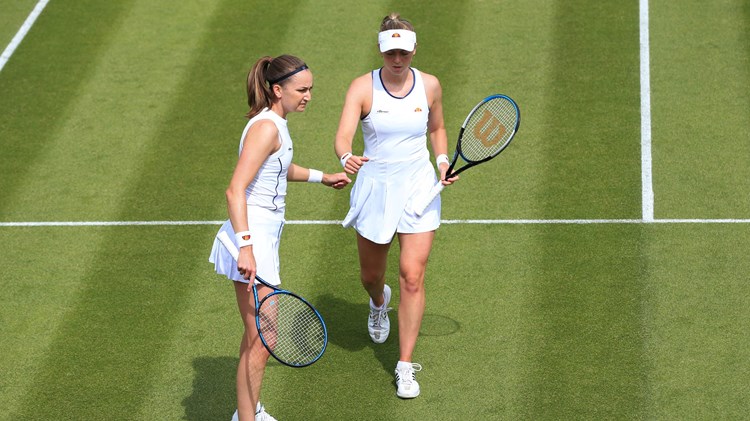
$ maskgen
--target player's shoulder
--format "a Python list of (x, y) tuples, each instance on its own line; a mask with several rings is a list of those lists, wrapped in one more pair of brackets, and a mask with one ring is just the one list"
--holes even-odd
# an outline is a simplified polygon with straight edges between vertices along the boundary
[(419, 72), (422, 78), (422, 80), (426, 90), (431, 91), (441, 91), (441, 85), (439, 79), (434, 75), (427, 73), (420, 70)]
[(418, 70), (421, 76), (424, 83), (436, 84), (440, 84), (438, 77), (432, 74), (419, 70)]
[(256, 128), (260, 130), (278, 130), (277, 126), (273, 119), (270, 117), (263, 118), (263, 117), (258, 119), (253, 123), (252, 127)]
[(257, 138), (262, 141), (270, 140), (274, 140), (278, 137), (279, 131), (278, 127), (274, 121), (270, 118), (259, 118), (258, 120), (254, 121), (249, 130), (248, 131), (248, 136), (250, 137)]
[(350, 85), (350, 89), (356, 89), (371, 88), (373, 79), (372, 78), (372, 74), (373, 73), (369, 72), (357, 77), (352, 81)]
[(364, 100), (372, 95), (372, 77), (371, 73), (367, 73), (360, 76), (354, 79), (351, 83), (348, 90), (347, 95), (348, 97), (357, 98), (360, 100)]

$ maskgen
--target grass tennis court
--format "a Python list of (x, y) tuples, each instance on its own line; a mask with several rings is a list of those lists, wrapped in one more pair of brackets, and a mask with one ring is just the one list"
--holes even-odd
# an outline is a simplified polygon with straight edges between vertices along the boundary
[[(499, 158), (462, 174), (460, 182), (443, 192), (443, 217), (427, 272), (427, 309), (415, 355), (422, 393), (416, 400), (398, 400), (392, 380), (398, 342), (373, 345), (366, 334), (367, 301), (359, 280), (354, 232), (336, 224), (346, 214), (349, 193), (301, 184), (290, 184), (286, 226), (281, 247), (282, 279), (317, 305), (328, 323), (330, 342), (324, 358), (309, 368), (295, 370), (270, 362), (261, 400), (278, 420), (372, 420), (745, 419), (750, 411), (750, 258), (750, 4), (741, 0), (655, 2), (649, 5), (650, 109), (654, 222), (643, 219), (640, 10), (638, 2), (449, 0), (388, 2), (192, 0), (177, 2), (145, 0), (51, 0), (0, 72), (0, 406), (0, 420), (229, 420), (235, 407), (234, 380), (241, 327), (231, 286), (214, 274), (207, 258), (218, 223), (226, 218), (224, 191), (231, 175), (246, 109), (243, 82), (249, 66), (261, 55), (295, 54), (305, 59), (316, 77), (313, 99), (305, 113), (289, 117), (297, 163), (331, 172), (340, 168), (332, 147), (347, 83), (381, 63), (375, 44), (381, 17), (395, 9), (415, 24), (419, 45), (413, 66), (438, 76), (443, 84), (446, 126), (452, 143), (466, 114), (477, 101), (492, 93), (506, 93), (518, 102), (522, 115), (520, 134)], [(33, 0), (0, 0), (0, 49), (9, 44), (37, 2)], [(389, 279), (397, 278), (397, 259), (390, 259)]]

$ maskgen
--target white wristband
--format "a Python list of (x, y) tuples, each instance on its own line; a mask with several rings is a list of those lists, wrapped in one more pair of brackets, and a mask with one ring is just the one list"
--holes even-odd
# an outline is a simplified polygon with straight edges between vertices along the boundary
[(309, 174), (307, 182), (312, 183), (318, 183), (322, 182), (323, 178), (323, 172), (318, 170), (313, 169), (309, 169)]
[(442, 163), (449, 164), (449, 159), (447, 155), (445, 154), (441, 154), (437, 156), (435, 160), (437, 166), (440, 167), (438, 166)]
[(251, 235), (252, 234), (248, 231), (244, 231), (235, 234), (235, 238), (239, 248), (252, 245), (253, 243)]
[(352, 156), (352, 154), (351, 152), (347, 152), (341, 156), (340, 160), (342, 167), (345, 167), (346, 165), (347, 160)]

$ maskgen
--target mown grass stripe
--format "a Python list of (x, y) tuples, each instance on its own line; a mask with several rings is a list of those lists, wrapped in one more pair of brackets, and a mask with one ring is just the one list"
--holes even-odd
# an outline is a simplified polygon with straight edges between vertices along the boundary
[[(520, 419), (546, 419), (642, 417), (646, 361), (641, 335), (643, 328), (641, 300), (645, 281), (641, 276), (643, 225), (637, 217), (603, 225), (549, 224), (540, 234), (534, 247), (535, 284), (528, 293), (531, 311), (527, 320), (527, 352), (532, 363), (521, 389), (525, 396)], [(545, 203), (551, 216), (574, 215), (640, 215), (638, 48), (638, 4), (574, 2), (555, 2), (552, 67), (549, 83), (550, 103), (545, 116), (547, 144), (543, 153), (547, 154), (547, 172)], [(602, 221), (588, 217), (569, 221)]]
[(43, 366), (45, 359), (54, 354), (54, 338), (66, 315), (79, 299), (78, 294), (99, 247), (100, 229), (83, 227), (74, 229), (47, 227), (43, 233), (33, 228), (18, 227), (0, 230), (0, 242), (7, 245), (0, 254), (0, 266), (7, 268), (0, 275), (3, 304), (0, 308), (0, 334), (3, 350), (0, 354), (0, 370), (3, 374), (0, 379), (0, 420), (17, 420), (19, 411), (25, 404), (25, 396), (34, 383)]
[[(153, 367), (161, 362), (161, 352), (168, 344), (184, 308), (188, 292), (183, 286), (184, 273), (171, 271), (175, 264), (165, 262), (165, 248), (175, 253), (172, 258), (194, 261), (205, 259), (205, 251), (187, 246), (197, 241), (179, 227), (155, 226), (149, 236), (153, 242), (131, 233), (118, 233), (119, 227), (102, 228), (101, 240), (117, 237), (117, 241), (104, 241), (85, 275), (79, 294), (52, 340), (52, 349), (25, 397), (21, 410), (26, 418), (71, 419), (99, 419), (115, 413), (136, 415), (152, 392), (154, 381)], [(129, 189), (143, 188), (143, 159), (163, 122), (164, 113), (179, 106), (174, 95), (183, 75), (187, 74), (217, 2), (206, 0), (183, 2), (179, 8), (139, 0), (135, 2), (111, 39), (111, 43), (76, 105), (76, 116), (68, 121), (54, 149), (70, 159), (68, 165), (100, 159), (88, 176), (94, 179), (87, 185), (91, 192), (110, 189), (111, 197), (104, 193), (94, 200), (97, 213), (123, 219), (132, 205), (121, 200), (128, 197)], [(93, 151), (103, 144), (108, 149), (103, 156), (93, 153), (69, 153), (87, 145)], [(81, 173), (73, 172), (57, 178), (59, 183), (80, 183)], [(179, 247), (162, 240), (184, 236)], [(89, 123), (93, 125), (84, 138), (78, 137)], [(118, 251), (123, 241), (130, 245), (124, 253)], [(146, 36), (152, 41), (144, 44), (135, 41)], [(45, 402), (44, 408), (36, 407), (35, 402)], [(32, 167), (39, 173), (38, 161)]]
[[(96, 247), (95, 256), (86, 268), (78, 294), (62, 317), (60, 325), (51, 336), (49, 349), (18, 408), (16, 419), (100, 419), (116, 414), (138, 414), (143, 402), (153, 393), (154, 376), (163, 351), (170, 341), (177, 322), (181, 316), (187, 287), (185, 273), (175, 270), (184, 258), (194, 263), (206, 255), (189, 246), (198, 240), (193, 233), (178, 227), (149, 227), (147, 232), (135, 232), (118, 227), (108, 227), (96, 234), (118, 239)], [(129, 243), (126, 251), (116, 243)], [(173, 241), (183, 245), (175, 246)]]
[[(0, 156), (0, 172), (4, 175), (0, 186), (0, 211), (4, 216), (21, 215), (26, 218), (32, 214), (23, 211), (13, 214), (17, 204), (14, 198), (21, 192), (26, 197), (38, 195), (38, 191), (22, 191), (23, 180), (57, 132), (70, 104), (74, 102), (80, 88), (91, 75), (94, 60), (104, 51), (112, 30), (116, 29), (130, 2), (111, 2), (82, 1), (69, 4), (54, 1), (37, 20), (33, 30), (24, 39), (23, 48), (16, 49), (13, 58), (0, 74), (0, 88), (4, 100), (0, 102), (0, 125), (4, 134), (0, 137), (3, 152)], [(12, 399), (6, 407), (9, 419), (28, 409), (25, 397), (34, 387), (37, 373), (44, 370), (45, 356), (54, 355), (54, 336), (68, 310), (77, 302), (81, 280), (88, 271), (89, 257), (75, 256), (77, 266), (70, 267), (70, 261), (59, 261), (60, 253), (52, 253), (53, 257), (40, 264), (49, 268), (51, 263), (64, 274), (47, 273), (40, 276), (25, 266), (35, 261), (37, 255), (45, 253), (45, 246), (38, 246), (29, 248), (29, 256), (18, 259), (15, 263), (24, 262), (22, 273), (9, 272), (14, 288), (35, 288), (29, 297), (14, 299), (18, 304), (32, 300), (31, 308), (40, 306), (41, 316), (35, 314), (35, 310), (27, 308), (29, 321), (39, 317), (46, 321), (41, 325), (31, 325), (10, 334), (26, 337), (30, 342), (22, 353), (8, 355), (8, 378), (13, 381), (10, 395)], [(90, 238), (84, 233), (76, 237), (80, 241), (88, 240), (79, 250), (96, 250), (99, 237)], [(58, 233), (48, 232), (44, 237), (50, 240), (45, 245), (58, 244), (59, 248), (65, 248), (71, 242), (57, 242)], [(67, 289), (53, 297), (38, 293), (50, 285)], [(87, 17), (93, 12), (97, 17), (95, 24)], [(52, 305), (43, 304), (45, 300), (52, 300)], [(26, 359), (34, 355), (32, 362)], [(36, 201), (36, 208), (42, 202)], [(38, 334), (40, 328), (45, 334)]]
[[(124, 16), (131, 4), (130, 0), (113, 2), (77, 1), (72, 3), (52, 2), (37, 20), (34, 29), (25, 37), (23, 47), (15, 51), (12, 62), (0, 72), (0, 91), (3, 99), (0, 103), (0, 125), (3, 131), (0, 141), (3, 152), (0, 156), (0, 173), (7, 175), (0, 184), (0, 213), (6, 218), (21, 219), (43, 214), (47, 206), (45, 201), (35, 200), (48, 194), (55, 200), (68, 193), (65, 186), (56, 185), (52, 188), (40, 187), (27, 190), (30, 180), (60, 180), (59, 172), (49, 176), (50, 167), (61, 170), (62, 164), (60, 155), (40, 173), (34, 168), (47, 156), (74, 110), (74, 105), (94, 74), (97, 63), (108, 47), (110, 38), (118, 29)], [(91, 14), (96, 15), (95, 21), (88, 18)]]
[(723, 0), (712, 2), (691, 1), (681, 5), (651, 1), (651, 76), (654, 147), (653, 152), (658, 212), (660, 218), (740, 218), (750, 213), (750, 144), (747, 140), (750, 126), (750, 44), (747, 0)]
[(555, 4), (554, 50), (550, 58), (551, 73), (547, 88), (549, 103), (543, 116), (545, 142), (541, 143), (537, 152), (545, 155), (543, 201), (547, 208), (538, 219), (564, 219), (572, 215), (577, 219), (589, 219), (617, 215), (641, 218), (640, 119), (638, 21), (637, 3), (614, 6), (610, 4), (575, 1)]
[(750, 231), (721, 225), (686, 226), (655, 227), (647, 232), (648, 244), (644, 249), (648, 271), (648, 285), (644, 295), (646, 310), (644, 337), (649, 357), (649, 417), (655, 419), (712, 419), (743, 420), (749, 412), (750, 404), (744, 397), (750, 393), (750, 374), (746, 362), (750, 357), (750, 337), (746, 334), (750, 328), (750, 309), (747, 305), (750, 288), (747, 275), (750, 270), (750, 260), (746, 259), (747, 247), (750, 242)]

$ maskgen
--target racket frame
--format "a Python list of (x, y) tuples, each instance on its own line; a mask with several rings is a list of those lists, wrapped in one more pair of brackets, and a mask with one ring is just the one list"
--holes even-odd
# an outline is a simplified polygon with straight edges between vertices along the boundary
[[(500, 154), (511, 142), (520, 127), (520, 110), (514, 100), (506, 95), (500, 94), (495, 94), (487, 97), (481, 101), (469, 112), (460, 129), (454, 154), (453, 159), (446, 174), (445, 180), (459, 174), (465, 170), (479, 164), (490, 160)], [(514, 107), (518, 117), (509, 137), (503, 146), (494, 153), (482, 159), (474, 161), (466, 158), (461, 147), (464, 132), (469, 121), (476, 111), (484, 104), (496, 98), (503, 98), (509, 101)], [(453, 172), (459, 156), (468, 164), (458, 169), (457, 171)]]

